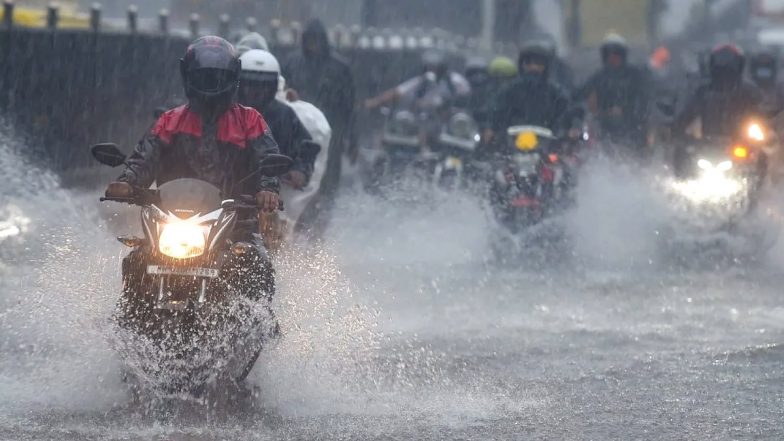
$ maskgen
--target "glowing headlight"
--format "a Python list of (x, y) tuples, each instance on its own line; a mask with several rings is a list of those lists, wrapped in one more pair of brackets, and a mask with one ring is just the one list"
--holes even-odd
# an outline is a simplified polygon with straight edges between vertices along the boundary
[(747, 133), (748, 138), (752, 140), (761, 142), (765, 140), (765, 134), (763, 129), (761, 125), (757, 123), (753, 123), (748, 126)]
[(705, 173), (700, 178), (685, 181), (673, 182), (673, 189), (682, 196), (694, 203), (717, 203), (726, 201), (741, 193), (744, 187), (744, 183), (737, 179), (725, 176), (720, 170), (712, 170)]
[(182, 259), (196, 257), (202, 255), (205, 250), (205, 232), (203, 227), (189, 222), (177, 222), (165, 225), (159, 239), (159, 248), (160, 252), (167, 256), (178, 259)]
[(700, 159), (697, 163), (698, 168), (705, 172), (710, 172), (714, 173), (719, 172), (725, 172), (730, 170), (733, 168), (733, 164), (731, 160), (726, 160), (721, 162), (715, 166), (709, 161), (705, 159)]
[(717, 165), (716, 169), (720, 171), (725, 172), (730, 170), (733, 168), (733, 164), (731, 161), (727, 160), (722, 162)]
[(702, 170), (712, 170), (713, 166), (711, 162), (707, 160), (703, 159), (700, 159), (697, 163), (698, 167)]

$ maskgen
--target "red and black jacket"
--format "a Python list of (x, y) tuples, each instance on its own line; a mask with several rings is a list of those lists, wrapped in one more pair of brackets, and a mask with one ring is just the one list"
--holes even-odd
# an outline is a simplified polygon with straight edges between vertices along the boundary
[(225, 197), (236, 197), (242, 194), (254, 194), (260, 191), (279, 191), (278, 179), (259, 175), (238, 183), (259, 168), (260, 162), (266, 155), (279, 153), (279, 149), (264, 119), (256, 110), (234, 103), (214, 124), (207, 123), (187, 105), (181, 106), (164, 113), (126, 161), (126, 168), (119, 180), (147, 189), (154, 181), (159, 185), (175, 179), (192, 178), (206, 181), (221, 189)]

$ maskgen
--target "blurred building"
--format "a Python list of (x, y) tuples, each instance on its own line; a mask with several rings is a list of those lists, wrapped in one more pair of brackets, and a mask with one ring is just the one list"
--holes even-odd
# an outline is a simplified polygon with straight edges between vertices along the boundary
[(438, 28), (467, 37), (478, 37), (482, 34), (484, 9), (487, 3), (494, 3), (493, 31), (497, 40), (515, 41), (534, 26), (531, 4), (532, 0), (326, 0), (171, 0), (171, 8), (174, 21), (185, 22), (192, 12), (198, 12), (205, 20), (205, 24), (214, 21), (221, 13), (227, 13), (238, 22), (243, 22), (249, 15), (266, 24), (273, 19), (280, 19), (283, 23), (298, 22), (303, 23), (312, 18), (319, 18), (330, 27), (339, 24), (381, 28), (421, 28), (427, 30)]

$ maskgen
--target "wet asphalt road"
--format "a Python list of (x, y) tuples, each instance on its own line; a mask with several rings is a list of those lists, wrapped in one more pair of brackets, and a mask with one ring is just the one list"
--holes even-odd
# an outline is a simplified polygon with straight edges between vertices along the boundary
[(27, 218), (23, 233), (0, 244), (0, 440), (85, 440), (450, 439), (564, 439), (569, 440), (784, 439), (784, 297), (784, 276), (777, 249), (763, 262), (676, 269), (645, 263), (645, 258), (624, 265), (570, 258), (548, 268), (528, 265), (525, 258), (502, 265), (488, 260), (487, 218), (470, 198), (457, 198), (427, 209), (405, 205), (392, 208), (358, 195), (342, 198), (339, 215), (326, 243), (303, 256), (278, 263), (280, 290), (276, 304), (285, 336), (278, 346), (262, 356), (250, 378), (257, 396), (209, 408), (185, 401), (140, 408), (132, 406), (118, 375), (120, 365), (112, 349), (108, 320), (119, 284), (116, 273), (123, 250), (112, 240), (105, 209), (99, 208), (92, 195), (43, 186), (47, 191), (7, 197), (0, 207), (5, 217)]

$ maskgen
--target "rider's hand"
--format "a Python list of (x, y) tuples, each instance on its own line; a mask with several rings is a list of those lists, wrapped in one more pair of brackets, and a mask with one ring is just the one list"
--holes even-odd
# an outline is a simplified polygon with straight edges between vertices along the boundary
[(306, 175), (302, 172), (298, 170), (293, 170), (283, 176), (282, 180), (285, 183), (296, 189), (302, 189), (306, 184), (307, 179)]
[(278, 194), (273, 192), (267, 191), (262, 191), (257, 193), (255, 197), (257, 205), (263, 212), (271, 213), (278, 210), (279, 202), (279, 198)]
[(126, 182), (111, 182), (104, 193), (107, 198), (130, 198), (133, 194), (133, 187)]

